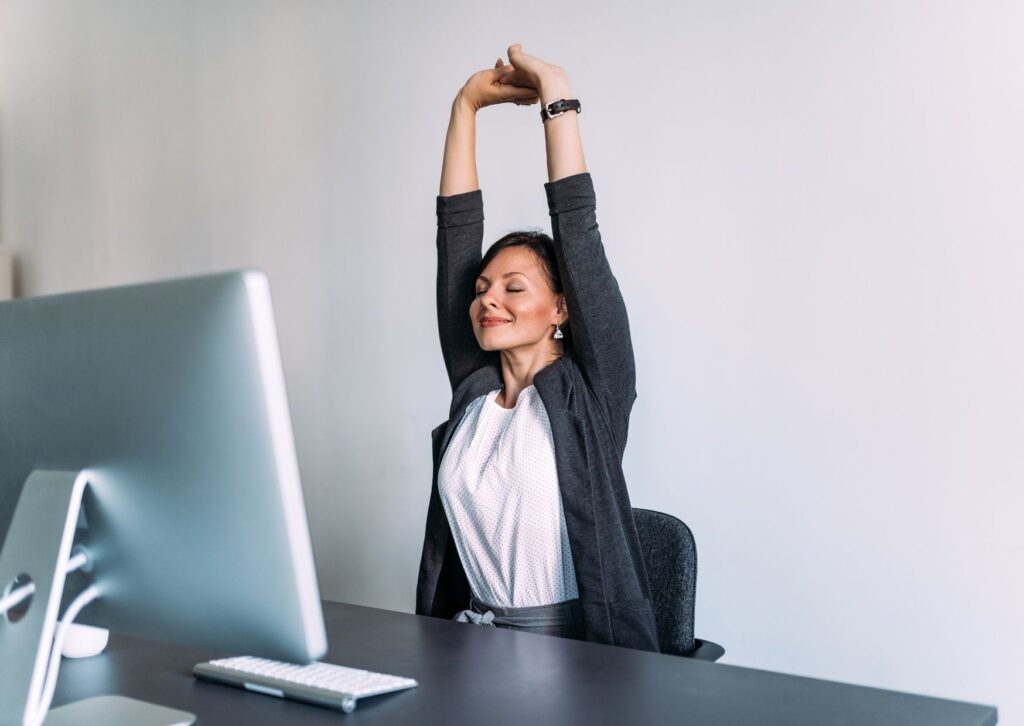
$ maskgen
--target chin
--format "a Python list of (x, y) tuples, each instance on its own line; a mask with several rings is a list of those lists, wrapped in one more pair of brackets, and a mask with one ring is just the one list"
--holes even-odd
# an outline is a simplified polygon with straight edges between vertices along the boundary
[(501, 336), (489, 335), (486, 331), (482, 334), (478, 334), (477, 337), (478, 344), (483, 351), (490, 352), (503, 350), (513, 346)]
[(497, 345), (492, 341), (482, 340), (478, 338), (478, 343), (482, 351), (489, 352), (497, 351), (501, 350), (505, 346)]
[(481, 335), (480, 332), (475, 330), (474, 333), (478, 344), (481, 350), (486, 352), (491, 351), (496, 349), (490, 344), (485, 335)]

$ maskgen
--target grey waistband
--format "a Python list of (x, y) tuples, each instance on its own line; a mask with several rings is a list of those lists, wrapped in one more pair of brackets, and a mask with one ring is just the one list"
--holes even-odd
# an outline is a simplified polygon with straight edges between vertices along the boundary
[(482, 625), (522, 628), (568, 626), (582, 621), (580, 604), (578, 599), (548, 605), (516, 608), (501, 608), (488, 605), (470, 597), (470, 608), (459, 612), (453, 619), (458, 622), (465, 622)]

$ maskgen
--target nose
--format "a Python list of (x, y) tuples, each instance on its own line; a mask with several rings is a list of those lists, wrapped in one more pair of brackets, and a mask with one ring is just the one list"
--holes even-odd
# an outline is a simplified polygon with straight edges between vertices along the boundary
[(482, 307), (489, 310), (498, 308), (499, 306), (497, 297), (492, 293), (493, 287), (490, 288), (479, 297)]

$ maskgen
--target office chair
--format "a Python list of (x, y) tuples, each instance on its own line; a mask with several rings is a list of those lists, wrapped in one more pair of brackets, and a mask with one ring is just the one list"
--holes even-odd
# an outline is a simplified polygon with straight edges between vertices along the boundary
[(695, 542), (692, 533), (685, 523), (670, 515), (652, 510), (633, 508), (634, 519), (651, 589), (651, 597), (657, 625), (660, 652), (715, 662), (725, 654), (724, 648), (716, 643), (694, 638), (694, 616), (696, 591), (697, 557)]

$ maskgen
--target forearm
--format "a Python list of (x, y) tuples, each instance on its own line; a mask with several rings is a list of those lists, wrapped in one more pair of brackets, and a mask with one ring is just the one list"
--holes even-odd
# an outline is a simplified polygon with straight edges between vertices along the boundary
[(472, 105), (464, 100), (460, 92), (453, 101), (451, 116), (446, 138), (439, 194), (445, 197), (476, 190), (479, 186), (476, 165), (476, 146), (475, 142), (476, 128), (476, 112)]
[[(574, 111), (569, 111), (561, 115), (543, 122), (545, 134), (549, 183), (566, 177), (587, 172), (580, 135), (578, 113)], [(566, 81), (560, 79), (549, 84), (542, 84), (540, 91), (541, 103), (545, 106), (552, 101), (573, 98), (571, 88)]]

